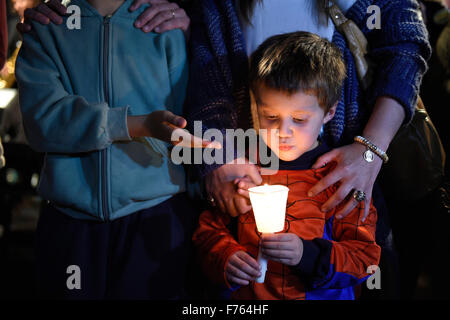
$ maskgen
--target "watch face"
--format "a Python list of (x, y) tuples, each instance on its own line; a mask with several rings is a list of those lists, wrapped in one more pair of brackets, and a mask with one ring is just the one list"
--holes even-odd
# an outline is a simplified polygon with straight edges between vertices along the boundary
[(372, 151), (370, 150), (366, 150), (368, 151), (364, 152), (363, 156), (365, 160), (365, 161), (370, 162), (372, 162), (374, 159), (374, 155)]

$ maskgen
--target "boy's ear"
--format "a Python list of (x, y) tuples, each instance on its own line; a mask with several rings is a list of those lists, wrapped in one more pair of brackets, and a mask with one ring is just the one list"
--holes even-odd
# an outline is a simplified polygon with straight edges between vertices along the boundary
[(326, 114), (324, 118), (323, 123), (324, 124), (331, 120), (334, 116), (337, 108), (338, 102), (338, 100), (330, 109)]

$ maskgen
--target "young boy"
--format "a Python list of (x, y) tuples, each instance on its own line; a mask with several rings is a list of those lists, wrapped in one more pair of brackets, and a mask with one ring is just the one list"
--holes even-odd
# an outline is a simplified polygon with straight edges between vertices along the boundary
[[(290, 189), (287, 204), (285, 228), (282, 233), (259, 236), (252, 211), (240, 216), (234, 222), (227, 213), (206, 211), (201, 214), (199, 224), (193, 238), (206, 274), (215, 282), (229, 287), (232, 299), (354, 299), (354, 288), (368, 277), (368, 267), (379, 263), (380, 249), (375, 242), (375, 226), (377, 217), (375, 209), (371, 204), (369, 215), (365, 223), (358, 222), (364, 210), (360, 203), (353, 212), (341, 220), (336, 220), (334, 215), (338, 208), (325, 213), (320, 210), (321, 206), (335, 192), (337, 185), (311, 198), (307, 194), (308, 189), (329, 172), (333, 164), (314, 170), (310, 168), (318, 157), (330, 149), (319, 139), (321, 128), (326, 122), (333, 118), (340, 95), (345, 74), (345, 67), (338, 48), (316, 35), (304, 32), (297, 32), (272, 37), (265, 41), (252, 56), (250, 68), (250, 84), (258, 109), (260, 127), (264, 129), (278, 129), (278, 140), (279, 148), (275, 148), (275, 141), (264, 140), (280, 160), (280, 169), (277, 174), (264, 177), (264, 183), (286, 185)], [(262, 252), (269, 260), (268, 268), (263, 285), (252, 281), (260, 275), (260, 267), (255, 258), (261, 245)], [(231, 228), (237, 230), (237, 239), (230, 233)], [(243, 180), (236, 184), (241, 189)], [(237, 222), (237, 229), (232, 225)]]
[(185, 175), (183, 167), (172, 164), (167, 157), (167, 146), (155, 137), (169, 142), (174, 127), (184, 127), (187, 121), (173, 114), (181, 114), (188, 77), (184, 33), (179, 29), (159, 34), (145, 34), (132, 25), (145, 6), (131, 14), (128, 10), (133, 0), (72, 0), (70, 4), (80, 8), (80, 28), (70, 28), (74, 17), (65, 17), (62, 25), (42, 25), (33, 22), (33, 31), (24, 35), (24, 41), (18, 57), (16, 70), (24, 125), (29, 143), (36, 150), (45, 153), (45, 161), (40, 178), (39, 191), (47, 203), (41, 214), (37, 232), (37, 266), (38, 292), (42, 297), (96, 299), (108, 298), (175, 299), (183, 297), (186, 271), (194, 222), (196, 217), (185, 193)]

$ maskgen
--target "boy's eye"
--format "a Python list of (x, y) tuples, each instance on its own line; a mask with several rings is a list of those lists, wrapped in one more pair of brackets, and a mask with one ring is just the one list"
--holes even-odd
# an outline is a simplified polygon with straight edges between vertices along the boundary
[(306, 119), (304, 118), (294, 118), (293, 120), (296, 122), (301, 123), (306, 121)]
[(269, 120), (276, 120), (278, 117), (275, 115), (265, 115), (265, 117)]

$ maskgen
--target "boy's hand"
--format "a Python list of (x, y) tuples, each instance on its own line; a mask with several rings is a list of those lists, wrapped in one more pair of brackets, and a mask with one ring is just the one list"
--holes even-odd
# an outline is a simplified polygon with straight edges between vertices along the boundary
[(162, 33), (169, 30), (180, 28), (188, 37), (190, 22), (190, 20), (184, 9), (180, 8), (177, 4), (166, 0), (135, 0), (128, 10), (134, 11), (147, 2), (152, 5), (144, 11), (138, 18), (135, 23), (135, 26), (145, 32), (149, 32), (154, 31), (158, 33)]
[(51, 0), (46, 3), (42, 3), (34, 8), (29, 8), (24, 11), (24, 15), (25, 21), (22, 23), (18, 23), (16, 28), (21, 34), (31, 31), (32, 28), (30, 23), (26, 21), (32, 20), (37, 21), (42, 24), (48, 24), (52, 22), (56, 24), (62, 24), (63, 21), (62, 16), (66, 15), (67, 11), (66, 7), (61, 4), (61, 0)]
[(262, 252), (265, 257), (270, 260), (274, 261), (279, 262), (286, 265), (293, 266), (297, 265), (300, 261), (302, 257), (303, 253), (303, 242), (296, 234), (290, 233), (282, 233), (280, 234), (263, 234), (261, 242)]
[(250, 281), (254, 281), (258, 277), (261, 275), (260, 266), (256, 260), (252, 258), (249, 254), (243, 251), (236, 251), (229, 259), (225, 268), (226, 277), (229, 283), (241, 285), (248, 285)]

